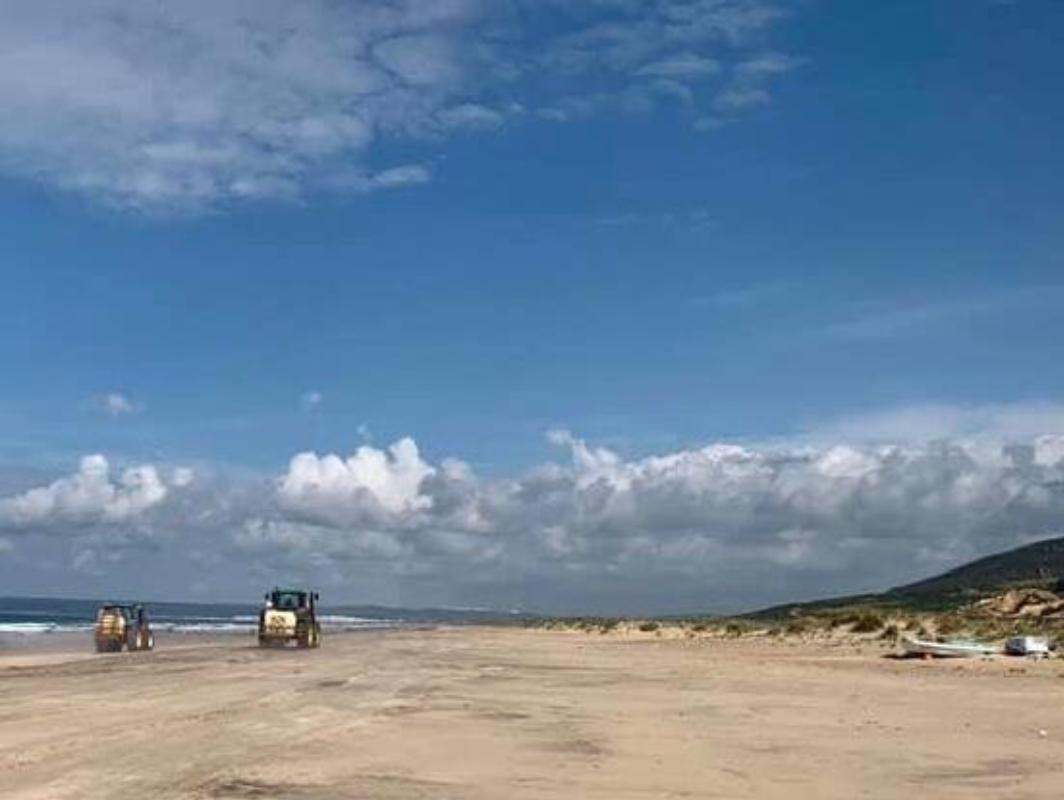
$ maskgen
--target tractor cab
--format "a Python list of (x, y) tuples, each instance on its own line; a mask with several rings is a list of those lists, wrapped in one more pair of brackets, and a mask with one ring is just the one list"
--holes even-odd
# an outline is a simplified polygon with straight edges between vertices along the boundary
[(265, 595), (266, 608), (287, 611), (307, 610), (311, 611), (315, 610), (317, 594), (301, 590), (275, 589)]

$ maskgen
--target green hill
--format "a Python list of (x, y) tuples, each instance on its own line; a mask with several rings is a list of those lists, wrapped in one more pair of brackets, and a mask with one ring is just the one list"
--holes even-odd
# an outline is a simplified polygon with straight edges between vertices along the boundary
[(783, 617), (849, 607), (871, 606), (887, 609), (892, 608), (935, 611), (947, 611), (1012, 587), (1031, 587), (1064, 590), (1064, 536), (1037, 542), (973, 561), (936, 576), (890, 589), (881, 593), (850, 596), (776, 606), (755, 612), (749, 616), (761, 618)]
[(1038, 542), (979, 559), (946, 572), (940, 575), (889, 590), (886, 594), (900, 597), (933, 595), (946, 596), (957, 594), (980, 594), (1015, 585), (1030, 585), (1051, 588), (1059, 584), (1064, 577), (1064, 536)]

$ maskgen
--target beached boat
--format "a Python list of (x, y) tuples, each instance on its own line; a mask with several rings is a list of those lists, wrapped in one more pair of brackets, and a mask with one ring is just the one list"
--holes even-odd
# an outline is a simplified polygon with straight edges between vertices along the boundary
[(998, 652), (992, 645), (970, 640), (931, 641), (914, 639), (903, 639), (902, 646), (906, 654), (914, 656), (948, 658), (979, 657), (991, 655)]
[(1051, 655), (1048, 640), (1042, 637), (1024, 636), (1017, 636), (1007, 640), (1005, 646), (1005, 652), (1011, 655), (1047, 657)]

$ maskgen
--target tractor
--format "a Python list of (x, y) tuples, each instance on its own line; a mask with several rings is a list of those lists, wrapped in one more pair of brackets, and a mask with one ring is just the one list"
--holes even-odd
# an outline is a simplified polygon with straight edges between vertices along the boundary
[(264, 596), (264, 606), (259, 613), (258, 632), (258, 642), (261, 647), (281, 646), (293, 641), (300, 648), (318, 648), (321, 643), (321, 628), (318, 607), (319, 596), (317, 592), (295, 589), (275, 588)]
[(139, 604), (105, 604), (98, 610), (94, 632), (96, 652), (147, 651), (154, 649), (154, 635), (149, 623), (144, 607)]

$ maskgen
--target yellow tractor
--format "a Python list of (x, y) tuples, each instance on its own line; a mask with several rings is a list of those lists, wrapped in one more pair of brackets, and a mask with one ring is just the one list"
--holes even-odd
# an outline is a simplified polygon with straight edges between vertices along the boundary
[(275, 588), (270, 592), (266, 593), (264, 606), (260, 612), (258, 626), (258, 642), (261, 647), (281, 646), (294, 641), (299, 648), (318, 648), (321, 643), (321, 628), (318, 611), (318, 593), (304, 590)]
[(141, 651), (152, 650), (154, 646), (154, 636), (144, 608), (141, 604), (107, 604), (98, 609), (94, 633), (95, 644), (97, 652)]

